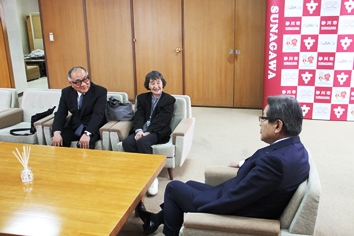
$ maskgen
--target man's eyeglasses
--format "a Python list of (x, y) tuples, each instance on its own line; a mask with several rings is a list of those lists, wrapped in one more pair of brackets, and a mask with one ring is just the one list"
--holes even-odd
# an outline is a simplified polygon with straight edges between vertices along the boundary
[(87, 83), (89, 80), (89, 76), (88, 75), (86, 76), (81, 80), (72, 81), (70, 82), (76, 86), (81, 86), (82, 83)]
[(266, 120), (268, 120), (268, 117), (263, 116), (259, 116), (259, 122), (261, 122), (261, 123), (265, 121)]

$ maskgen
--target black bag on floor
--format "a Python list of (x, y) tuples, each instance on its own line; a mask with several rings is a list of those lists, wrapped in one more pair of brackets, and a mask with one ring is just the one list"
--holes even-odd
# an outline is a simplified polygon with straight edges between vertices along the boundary
[[(36, 133), (36, 130), (34, 124), (37, 121), (47, 116), (52, 114), (53, 113), (56, 106), (52, 107), (54, 108), (51, 108), (44, 112), (38, 113), (37, 113), (31, 117), (31, 127), (29, 128), (24, 128), (14, 129), (10, 130), (10, 134), (16, 136), (25, 136), (32, 135)], [(18, 132), (22, 132), (24, 131), (29, 131), (29, 133), (15, 133)]]

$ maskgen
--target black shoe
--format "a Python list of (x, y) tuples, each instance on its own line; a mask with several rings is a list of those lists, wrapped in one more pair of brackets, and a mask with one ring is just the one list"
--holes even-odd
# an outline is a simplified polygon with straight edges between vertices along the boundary
[(149, 235), (153, 233), (158, 229), (159, 225), (151, 220), (148, 222), (144, 223), (143, 227), (144, 233), (145, 235)]
[(139, 203), (136, 208), (135, 210), (138, 215), (144, 223), (145, 224), (149, 222), (151, 217), (151, 213), (147, 211), (146, 210), (145, 206), (143, 202), (139, 202)]
[(149, 235), (156, 231), (159, 226), (159, 224), (158, 224), (153, 221), (152, 220), (153, 213), (146, 211), (146, 209), (143, 203), (141, 202), (140, 201), (135, 210), (144, 223), (143, 226), (144, 233), (145, 235)]

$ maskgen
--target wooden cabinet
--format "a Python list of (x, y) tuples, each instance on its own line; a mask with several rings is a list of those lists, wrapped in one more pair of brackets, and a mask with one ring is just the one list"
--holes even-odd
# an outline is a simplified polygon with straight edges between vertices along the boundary
[[(47, 61), (49, 84), (50, 88), (61, 88), (67, 85), (64, 76), (72, 65), (80, 65), (88, 67), (93, 81), (105, 87), (110, 91), (123, 91), (128, 93), (131, 100), (138, 94), (146, 91), (142, 84), (146, 74), (153, 70), (159, 70), (167, 80), (166, 92), (173, 94), (186, 94), (191, 97), (193, 105), (206, 106), (262, 108), (264, 34), (265, 24), (265, 7), (266, 1), (262, 0), (137, 0), (65, 0), (61, 1), (39, 0)], [(49, 39), (50, 32), (54, 37), (54, 42)]]
[(263, 54), (265, 18), (265, 1), (261, 0), (190, 0), (185, 2), (184, 8), (185, 24), (184, 28), (185, 32), (185, 93), (190, 95), (194, 105), (207, 106), (238, 107), (259, 108), (262, 106), (263, 68)]

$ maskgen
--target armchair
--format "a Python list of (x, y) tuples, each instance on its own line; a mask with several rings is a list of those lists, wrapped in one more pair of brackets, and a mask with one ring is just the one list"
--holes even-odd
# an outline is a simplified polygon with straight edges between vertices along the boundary
[(2, 125), (3, 123), (3, 119), (6, 120), (6, 127), (0, 129), (0, 141), (34, 144), (44, 144), (44, 137), (42, 127), (42, 123), (54, 116), (52, 115), (48, 116), (40, 120), (35, 123), (36, 133), (32, 135), (22, 136), (14, 136), (10, 134), (10, 129), (27, 128), (31, 128), (31, 118), (34, 114), (45, 111), (50, 108), (57, 105), (59, 102), (60, 94), (61, 94), (60, 90), (52, 89), (26, 89), (23, 94), (22, 100), (20, 108), (14, 108), (8, 109), (0, 113), (2, 118)]
[[(119, 121), (108, 121), (105, 125), (100, 128), (100, 132), (101, 140), (97, 141), (95, 149), (104, 150), (112, 150), (111, 143), (109, 137), (109, 131), (112, 126), (118, 122)], [(43, 123), (43, 127), (45, 139), (45, 141), (47, 145), (51, 145), (52, 135), (52, 129), (53, 119), (51, 119)], [(116, 97), (123, 102), (128, 101), (128, 94), (124, 92), (108, 92), (107, 95), (107, 101), (111, 95)], [(71, 147), (76, 147), (77, 142), (76, 141), (71, 143)], [(70, 113), (67, 118), (68, 120), (70, 117)]]
[[(272, 235), (276, 236), (281, 235), (314, 235), (317, 215), (320, 197), (321, 187), (315, 164), (309, 151), (309, 157), (310, 169), (309, 178), (299, 186), (279, 220), (274, 220), (235, 216), (219, 215), (203, 213), (186, 213), (184, 220), (184, 225), (181, 229), (181, 235), (185, 236), (194, 235), (223, 235), (228, 236), (235, 235)], [(237, 169), (229, 167), (221, 167), (219, 168), (210, 168), (205, 171), (205, 182), (210, 184), (215, 185), (235, 176)]]
[(10, 88), (0, 88), (0, 95), (1, 99), (0, 104), (0, 112), (4, 111), (10, 108), (17, 108), (19, 107), (18, 94), (16, 89)]
[[(171, 181), (173, 178), (173, 168), (182, 166), (190, 151), (192, 143), (194, 132), (195, 120), (192, 116), (191, 103), (190, 97), (186, 95), (173, 95), (176, 99), (173, 117), (171, 122), (171, 126), (172, 132), (169, 142), (152, 146), (154, 155), (155, 154), (165, 155), (167, 157), (167, 161), (165, 167), (167, 168)], [(132, 122), (128, 121), (129, 122), (119, 122), (112, 126), (110, 130), (110, 139), (112, 144), (112, 149), (116, 151), (124, 151), (122, 144), (122, 141), (127, 137), (130, 130), (132, 126)]]

